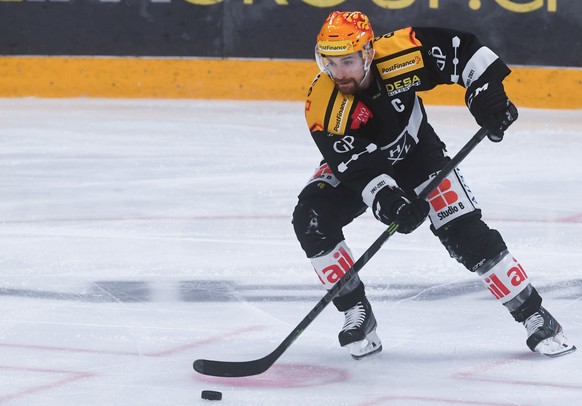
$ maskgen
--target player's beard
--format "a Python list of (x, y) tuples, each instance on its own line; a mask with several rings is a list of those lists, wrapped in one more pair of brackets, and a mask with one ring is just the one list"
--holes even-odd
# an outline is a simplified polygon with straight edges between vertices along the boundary
[(360, 90), (360, 85), (358, 81), (352, 78), (347, 80), (337, 81), (335, 83), (336, 88), (343, 94), (350, 95), (354, 94)]

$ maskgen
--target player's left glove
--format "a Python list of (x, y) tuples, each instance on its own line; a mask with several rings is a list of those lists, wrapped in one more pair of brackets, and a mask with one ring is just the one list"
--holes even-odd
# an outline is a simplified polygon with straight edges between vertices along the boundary
[(376, 218), (385, 224), (390, 225), (395, 221), (399, 224), (397, 231), (404, 234), (409, 234), (421, 225), (425, 221), (430, 209), (429, 204), (426, 200), (421, 199), (417, 199), (411, 202), (406, 198), (403, 192), (399, 189), (393, 189), (386, 187), (378, 192), (373, 203), (373, 213)]
[(518, 112), (516, 107), (508, 98), (505, 92), (503, 84), (497, 80), (492, 80), (487, 82), (479, 81), (472, 84), (467, 90), (465, 97), (466, 104), (478, 124), (490, 131), (488, 136), (491, 141), (498, 142), (502, 140), (505, 131), (518, 117)]

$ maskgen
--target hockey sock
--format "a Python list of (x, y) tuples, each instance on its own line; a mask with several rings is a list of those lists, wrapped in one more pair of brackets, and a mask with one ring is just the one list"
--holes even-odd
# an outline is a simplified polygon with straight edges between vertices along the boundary
[[(313, 267), (320, 280), (326, 289), (331, 289), (335, 284), (354, 264), (354, 260), (351, 251), (344, 241), (340, 241), (332, 250), (321, 256), (310, 258)], [(351, 291), (358, 287), (358, 285), (361, 283), (357, 273), (342, 290), (341, 295)]]
[(345, 294), (337, 297), (333, 299), (333, 303), (340, 312), (344, 312), (353, 307), (359, 302), (366, 299), (365, 294), (365, 289), (364, 285), (361, 281), (356, 288)]
[(532, 315), (537, 312), (540, 308), (542, 303), (542, 299), (536, 289), (532, 287), (531, 293), (516, 310), (510, 310), (510, 311), (516, 322), (522, 323)]
[(499, 301), (509, 310), (517, 321), (532, 314), (538, 309), (541, 304), (541, 299), (536, 291), (532, 286), (524, 269), (508, 251), (504, 250), (495, 258), (484, 264), (477, 271), (490, 292)]

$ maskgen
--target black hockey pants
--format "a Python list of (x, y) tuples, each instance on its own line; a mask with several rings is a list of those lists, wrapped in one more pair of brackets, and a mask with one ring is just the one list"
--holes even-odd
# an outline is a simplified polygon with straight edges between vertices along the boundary
[[(340, 183), (336, 186), (324, 181), (316, 181), (306, 185), (299, 195), (298, 202), (293, 214), (293, 225), (297, 237), (308, 258), (320, 256), (330, 251), (340, 242), (344, 240), (343, 228), (367, 209), (360, 194), (349, 189)], [(481, 219), (481, 211), (477, 209), (450, 222), (436, 230), (431, 226), (433, 232), (447, 249), (449, 254), (468, 269), (474, 272), (481, 265), (501, 253), (506, 247), (501, 235), (495, 230), (489, 228)], [(436, 134), (430, 125), (424, 124), (420, 136), (420, 141), (405, 158), (394, 166), (395, 179), (399, 186), (411, 197), (415, 196), (414, 189), (428, 179), (430, 175), (442, 169), (450, 159), (445, 154), (445, 145)]]

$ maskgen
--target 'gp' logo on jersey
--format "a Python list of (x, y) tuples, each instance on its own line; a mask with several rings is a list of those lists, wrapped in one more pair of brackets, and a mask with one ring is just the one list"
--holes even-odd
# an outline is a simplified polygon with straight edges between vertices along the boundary
[(344, 136), (343, 138), (337, 141), (333, 144), (334, 151), (338, 153), (345, 153), (350, 151), (354, 149), (354, 144), (353, 146), (354, 141), (355, 141), (353, 136)]
[(434, 46), (429, 53), (430, 54), (435, 58), (436, 62), (437, 65), (440, 71), (443, 71), (446, 65), (446, 55), (444, 55), (442, 51), (439, 47), (435, 46)]

